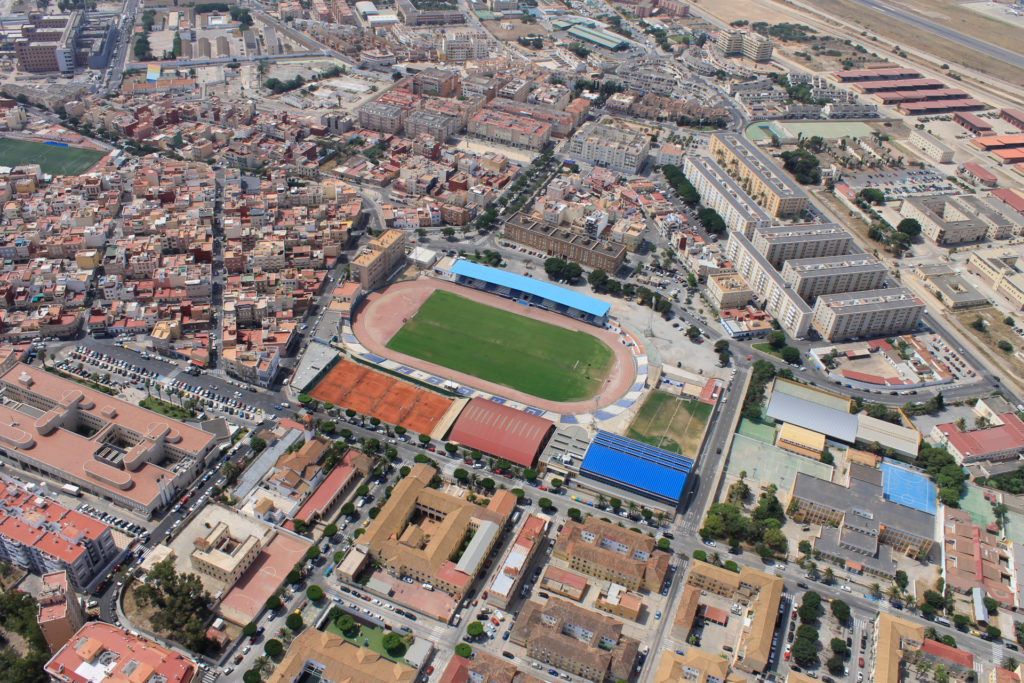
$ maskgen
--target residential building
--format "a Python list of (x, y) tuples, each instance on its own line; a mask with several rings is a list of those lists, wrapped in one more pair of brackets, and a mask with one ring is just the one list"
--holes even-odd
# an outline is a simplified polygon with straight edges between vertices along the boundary
[(834, 342), (861, 337), (881, 337), (892, 336), (916, 330), (924, 311), (924, 304), (909, 288), (898, 287), (892, 288), (833, 294), (819, 296), (814, 307), (812, 323), (823, 339)]
[(683, 169), (685, 175), (699, 193), (703, 204), (709, 208), (714, 209), (723, 219), (730, 230), (742, 232), (748, 239), (752, 238), (756, 228), (768, 228), (773, 220), (764, 210), (748, 196), (734, 179), (710, 157), (702, 155), (690, 155), (685, 158)]
[(456, 655), (451, 658), (440, 679), (444, 683), (543, 683), (542, 680), (530, 674), (519, 670), (514, 662), (491, 655), (479, 649), (473, 653), (472, 659), (467, 659)]
[(216, 438), (209, 433), (60, 377), (37, 367), (18, 363), (0, 376), (0, 384), (7, 400), (0, 408), (0, 429), (7, 457), (28, 470), (41, 472), (59, 481), (76, 485), (97, 496), (147, 515), (177, 499), (179, 491), (187, 489), (216, 453)]
[(67, 571), (61, 570), (42, 575), (42, 587), (37, 597), (38, 611), (37, 622), (52, 654), (59, 651), (86, 622), (81, 603), (70, 584)]
[(899, 215), (917, 220), (922, 226), (922, 236), (941, 246), (979, 241), (983, 239), (1002, 239), (1019, 233), (1024, 225), (1024, 220), (1018, 215), (1000, 211), (998, 206), (984, 198), (972, 195), (913, 197), (902, 200)]
[(736, 273), (746, 282), (753, 293), (756, 301), (768, 314), (774, 317), (788, 334), (795, 338), (802, 338), (806, 336), (812, 317), (812, 309), (792, 288), (765, 257), (755, 249), (753, 244), (741, 232), (733, 232), (726, 246), (726, 256), (734, 265)]
[(405, 133), (407, 137), (413, 138), (420, 135), (430, 135), (438, 141), (443, 142), (456, 133), (460, 128), (457, 117), (451, 115), (423, 110), (419, 110), (408, 113), (405, 123)]
[[(1012, 544), (1005, 543), (995, 534), (975, 524), (965, 510), (943, 507), (943, 576), (946, 587), (965, 595), (972, 595), (976, 591), (996, 601), (1002, 609), (1014, 610), (1019, 604), (1015, 578), (1016, 570)], [(978, 621), (988, 622), (987, 611)]]
[(968, 259), (968, 273), (980, 277), (1017, 310), (1024, 310), (1024, 274), (1020, 266), (1020, 259), (1008, 253), (985, 252), (973, 251)]
[(607, 580), (602, 586), (594, 603), (595, 608), (636, 622), (643, 608), (642, 595), (628, 590), (623, 586)]
[(719, 31), (715, 41), (715, 48), (723, 57), (743, 57), (756, 62), (767, 62), (771, 60), (774, 46), (770, 39), (755, 32), (744, 29), (725, 29)]
[(683, 680), (693, 683), (743, 683), (749, 680), (747, 676), (733, 672), (728, 659), (691, 645), (683, 655), (664, 648), (652, 683), (678, 683)]
[(871, 660), (872, 669), (867, 678), (875, 683), (900, 683), (905, 679), (901, 674), (901, 666), (903, 659), (916, 652), (924, 641), (925, 627), (884, 612), (879, 612), (875, 619), (875, 627), (872, 634), (873, 638), (872, 649), (874, 656)]
[(726, 273), (708, 275), (706, 283), (705, 293), (713, 308), (720, 311), (727, 309), (742, 308), (748, 304), (754, 296), (754, 292), (743, 279), (734, 274)]
[(521, 213), (509, 218), (505, 225), (504, 237), (510, 241), (592, 268), (601, 269), (609, 273), (616, 273), (624, 261), (627, 251), (624, 245), (598, 239), (560, 227), (543, 224)]
[(612, 617), (602, 615), (556, 597), (550, 597), (544, 604), (530, 600), (522, 607), (512, 632), (511, 641), (525, 647), (527, 655), (538, 661), (562, 669), (587, 680), (601, 683), (606, 679), (629, 679), (633, 674), (634, 664), (639, 653), (639, 642), (622, 634), (623, 624)]
[(824, 224), (805, 224), (763, 227), (758, 227), (750, 239), (755, 249), (776, 269), (782, 269), (785, 262), (791, 259), (825, 258), (854, 253), (861, 250), (855, 246), (853, 235), (842, 226), (832, 223)]
[(711, 134), (709, 142), (709, 153), (726, 171), (740, 182), (747, 194), (773, 217), (797, 216), (803, 213), (809, 197), (799, 185), (780, 169), (751, 141), (741, 134), (729, 132), (717, 132)]
[(667, 553), (655, 551), (655, 539), (644, 535), (589, 516), (583, 523), (567, 521), (558, 537), (552, 552), (552, 557), (565, 561), (571, 569), (599, 579), (621, 585), (630, 590), (659, 591), (664, 580), (668, 568), (669, 558)]
[(934, 506), (931, 513), (895, 502), (884, 495), (882, 471), (857, 463), (851, 463), (847, 486), (799, 473), (794, 480), (787, 505), (795, 509), (791, 517), (802, 523), (823, 525), (819, 537), (814, 540), (815, 550), (848, 566), (852, 569), (890, 578), (895, 576), (895, 564), (890, 556), (892, 550), (909, 557), (928, 558), (934, 544), (935, 523)]
[(358, 111), (358, 120), (361, 127), (385, 133), (396, 134), (402, 130), (408, 111), (396, 105), (376, 102), (371, 102), (361, 107)]
[(700, 561), (694, 561), (686, 578), (686, 585), (735, 601), (744, 613), (743, 625), (736, 643), (733, 647), (732, 666), (738, 670), (753, 674), (766, 671), (773, 647), (772, 640), (784, 585), (782, 578), (742, 565), (738, 573)]
[(975, 424), (965, 425), (963, 429), (956, 423), (935, 424), (930, 434), (931, 439), (948, 450), (962, 464), (983, 461), (994, 461), (1017, 460), (1024, 452), (1024, 423), (1017, 416), (1015, 409), (1003, 400), (996, 397), (980, 400), (971, 408), (976, 416)]
[(296, 637), (282, 659), (268, 679), (268, 683), (291, 683), (305, 679), (312, 671), (322, 683), (344, 683), (357, 680), (361, 683), (413, 683), (417, 677), (416, 669), (401, 663), (394, 662), (370, 650), (349, 642), (340, 636), (308, 627)]
[(457, 71), (431, 67), (416, 73), (413, 77), (413, 93), (418, 94), (427, 94), (444, 98), (455, 96), (459, 90), (459, 80)]
[(930, 134), (925, 131), (913, 128), (908, 139), (910, 144), (922, 150), (927, 157), (936, 162), (942, 164), (952, 163), (954, 155), (953, 149), (946, 145)]
[(195, 549), (191, 555), (191, 565), (198, 573), (208, 575), (215, 579), (228, 585), (234, 585), (237, 580), (255, 561), (262, 547), (262, 539), (254, 535), (248, 535), (243, 538), (232, 535), (230, 527), (221, 521), (205, 536), (195, 538)]
[(161, 681), (165, 683), (192, 683), (198, 679), (199, 668), (193, 660), (180, 652), (166, 648), (144, 637), (133, 635), (121, 628), (99, 621), (86, 623), (46, 664), (45, 671), (53, 681), (72, 683), (119, 683), (123, 681)]
[(967, 308), (986, 306), (990, 303), (987, 297), (982, 294), (959, 273), (955, 272), (949, 265), (942, 263), (930, 265), (919, 265), (915, 270), (921, 282), (930, 291), (949, 309), (956, 310)]
[(406, 234), (400, 230), (390, 229), (370, 240), (368, 246), (357, 256), (352, 261), (352, 279), (359, 282), (364, 291), (371, 291), (384, 285), (397, 269), (404, 264), (406, 252)]
[(813, 303), (819, 295), (880, 289), (885, 281), (888, 269), (877, 257), (866, 254), (851, 255), (804, 259), (787, 260), (782, 268), (781, 277), (793, 287), (797, 294), (809, 303)]
[(519, 116), (493, 109), (483, 109), (470, 118), (467, 128), (468, 132), (488, 140), (517, 147), (532, 149), (539, 149), (551, 139), (552, 131), (551, 124), (524, 116)]
[[(505, 501), (512, 495), (504, 491), (497, 492), (486, 508), (428, 487), (437, 470), (425, 464), (416, 464), (408, 476), (401, 480), (363, 536), (356, 542), (356, 552), (377, 561), (391, 574), (398, 577), (408, 577), (461, 599), (475, 578), (496, 543), (511, 510), (505, 510)], [(468, 538), (470, 543), (462, 550), (463, 541)], [(461, 548), (457, 562), (452, 559)]]
[(76, 43), (83, 24), (83, 12), (79, 10), (66, 15), (33, 15), (24, 23), (19, 26), (19, 33), (14, 39), (14, 55), (17, 60), (19, 70), (35, 73), (55, 72), (73, 72), (77, 66), (76, 55)]
[(487, 602), (501, 609), (507, 609), (518, 591), (522, 591), (530, 576), (527, 570), (542, 547), (546, 547), (546, 533), (550, 522), (544, 516), (528, 515), (515, 539), (509, 548), (498, 570), (494, 575), (489, 588)]
[(638, 174), (647, 159), (650, 148), (650, 138), (642, 133), (621, 128), (602, 122), (592, 122), (579, 130), (571, 139), (568, 152), (574, 158), (596, 166), (605, 167), (631, 174)]

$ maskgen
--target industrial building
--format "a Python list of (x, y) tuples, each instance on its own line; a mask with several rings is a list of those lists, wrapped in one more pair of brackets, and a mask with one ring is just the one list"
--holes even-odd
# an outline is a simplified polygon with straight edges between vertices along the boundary
[(532, 468), (555, 428), (555, 424), (549, 420), (482, 398), (477, 397), (470, 400), (456, 420), (448, 436), (448, 440), (524, 468)]
[(598, 326), (604, 326), (611, 306), (607, 302), (543, 281), (502, 270), (488, 267), (459, 258), (449, 269), (456, 283), (554, 312)]
[(580, 477), (647, 499), (676, 506), (685, 490), (694, 461), (690, 458), (648, 445), (638, 441), (599, 430), (587, 450), (580, 468)]

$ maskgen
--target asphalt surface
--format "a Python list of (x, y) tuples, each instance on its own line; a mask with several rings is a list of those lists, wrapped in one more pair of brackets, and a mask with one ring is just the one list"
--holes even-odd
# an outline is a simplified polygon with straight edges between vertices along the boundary
[(913, 13), (901, 9), (893, 4), (887, 4), (877, 0), (853, 0), (856, 4), (895, 18), (940, 37), (963, 46), (1020, 69), (1024, 69), (1024, 57), (1020, 54), (988, 43), (980, 39), (964, 34), (946, 26), (923, 18)]

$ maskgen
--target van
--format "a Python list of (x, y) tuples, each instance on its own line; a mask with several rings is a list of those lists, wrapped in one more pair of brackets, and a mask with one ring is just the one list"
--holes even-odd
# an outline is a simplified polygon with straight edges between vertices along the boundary
[(433, 591), (434, 589), (431, 583), (424, 583), (420, 586), (424, 589), (428, 591)]

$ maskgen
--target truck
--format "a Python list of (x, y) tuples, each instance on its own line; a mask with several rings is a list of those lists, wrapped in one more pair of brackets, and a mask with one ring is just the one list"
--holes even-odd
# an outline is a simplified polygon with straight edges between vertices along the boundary
[(68, 495), (76, 497), (81, 497), (81, 490), (79, 486), (71, 484), (64, 484), (61, 488), (62, 492)]

